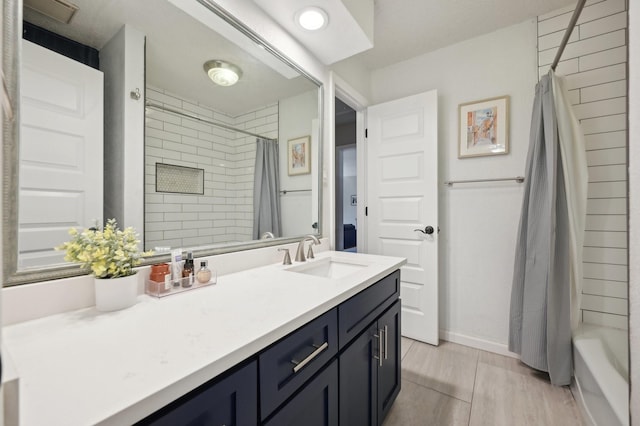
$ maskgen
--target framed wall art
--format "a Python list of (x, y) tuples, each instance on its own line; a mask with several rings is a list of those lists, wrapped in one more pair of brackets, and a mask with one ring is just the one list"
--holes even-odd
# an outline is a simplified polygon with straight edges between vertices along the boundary
[(504, 96), (466, 103), (459, 105), (459, 135), (458, 158), (508, 154), (509, 150), (509, 124), (508, 120), (509, 96)]
[(288, 140), (288, 174), (289, 176), (305, 174), (309, 174), (311, 171), (310, 144), (310, 136), (304, 136), (294, 139)]

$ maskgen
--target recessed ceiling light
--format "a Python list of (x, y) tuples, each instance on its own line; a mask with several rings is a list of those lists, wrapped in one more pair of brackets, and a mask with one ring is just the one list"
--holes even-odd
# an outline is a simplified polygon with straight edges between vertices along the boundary
[(231, 86), (237, 83), (242, 75), (241, 69), (237, 66), (228, 62), (220, 60), (209, 60), (204, 65), (204, 69), (205, 71), (213, 82), (221, 86)]
[(311, 6), (312, 7), (307, 7), (300, 10), (296, 13), (295, 18), (296, 22), (304, 29), (310, 31), (314, 31), (322, 29), (326, 27), (328, 22), (328, 16), (326, 12), (320, 8)]

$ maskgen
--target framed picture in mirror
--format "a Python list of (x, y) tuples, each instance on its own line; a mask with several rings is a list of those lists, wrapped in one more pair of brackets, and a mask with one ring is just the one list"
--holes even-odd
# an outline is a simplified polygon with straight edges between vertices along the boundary
[(288, 140), (288, 175), (291, 176), (295, 175), (308, 174), (311, 172), (310, 151), (310, 136), (304, 136), (297, 138)]
[[(143, 250), (159, 248), (147, 264), (166, 262), (170, 255), (162, 248), (180, 247), (202, 257), (280, 244), (289, 240), (297, 242), (302, 235), (322, 232), (320, 177), (312, 171), (322, 170), (322, 83), (213, 1), (135, 0), (72, 0), (84, 12), (66, 24), (48, 18), (17, 0), (3, 0), (4, 23), (24, 23), (3, 26), (4, 76), (15, 114), (14, 121), (3, 115), (3, 209), (3, 287), (86, 274), (78, 265), (63, 261), (64, 254), (52, 249), (68, 239), (69, 222), (82, 229), (94, 225), (93, 217), (102, 221), (103, 211), (120, 211), (122, 226), (140, 229)], [(283, 169), (289, 158), (287, 140), (306, 135), (310, 136), (298, 142), (302, 155), (297, 155), (293, 179), (309, 194), (281, 207), (291, 220), (287, 220), (279, 237), (268, 241), (253, 236), (253, 210), (261, 207), (247, 202), (253, 193), (256, 138), (281, 140), (279, 161)], [(79, 134), (78, 129), (96, 131), (96, 137), (84, 138), (83, 155), (65, 156), (63, 152), (45, 158), (47, 166), (55, 160), (86, 172), (83, 179), (63, 179), (59, 167), (48, 167), (49, 175), (34, 169), (38, 179), (45, 179), (51, 194), (84, 194), (70, 205), (63, 196), (53, 196), (61, 213), (53, 216), (24, 198), (32, 194), (20, 188), (19, 178), (26, 160), (42, 162), (42, 150), (33, 150), (21, 128), (41, 129), (45, 126), (60, 137)], [(99, 105), (92, 115), (79, 113), (54, 122), (33, 108), (22, 108), (22, 96), (32, 92), (48, 96), (67, 93), (72, 80), (78, 90), (91, 86), (102, 97), (94, 102), (71, 103), (76, 106)], [(245, 78), (231, 90), (222, 90), (205, 77), (202, 60), (211, 58), (232, 59), (235, 66), (245, 70)], [(131, 58), (132, 89), (139, 89), (140, 97), (132, 104), (129, 91), (111, 91), (123, 77), (119, 67), (124, 57)], [(78, 62), (74, 53), (80, 45), (89, 58), (100, 56), (101, 71), (91, 69), (92, 61)], [(41, 79), (29, 70), (46, 62), (47, 91), (37, 91)], [(42, 211), (48, 224), (46, 229), (22, 220)], [(157, 162), (181, 167), (169, 173), (157, 173)], [(163, 17), (162, 21), (147, 19), (150, 11)], [(177, 42), (174, 33), (180, 33), (189, 46)], [(88, 84), (88, 70), (93, 71), (97, 81)], [(41, 105), (60, 105), (64, 97)], [(126, 32), (127, 50), (119, 48)], [(171, 22), (172, 31), (167, 32), (165, 22)], [(78, 67), (67, 72), (68, 63)], [(318, 228), (306, 229), (315, 221)], [(125, 105), (133, 111), (124, 115)], [(104, 46), (105, 52), (91, 46)]]

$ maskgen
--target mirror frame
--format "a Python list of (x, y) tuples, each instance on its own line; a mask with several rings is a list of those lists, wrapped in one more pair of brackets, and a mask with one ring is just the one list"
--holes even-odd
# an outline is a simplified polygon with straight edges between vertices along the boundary
[[(21, 32), (23, 16), (21, 0), (3, 0), (3, 47), (2, 66), (5, 87), (14, 112), (13, 119), (9, 119), (6, 114), (2, 114), (2, 134), (3, 138), (2, 159), (3, 169), (2, 173), (3, 185), (2, 205), (3, 225), (2, 234), (3, 256), (2, 263), (3, 283), (5, 287), (84, 275), (89, 274), (77, 265), (61, 265), (39, 268), (18, 270), (18, 215), (19, 199), (18, 192), (19, 170), (20, 102), (19, 96), (21, 53), (20, 48)], [(318, 161), (318, 223), (317, 236), (322, 237), (322, 223), (323, 201), (322, 192), (324, 100), (323, 83), (315, 78), (224, 9), (210, 0), (196, 0), (203, 6), (246, 36), (318, 86), (318, 118), (320, 122), (319, 130)], [(280, 245), (299, 241), (302, 236), (234, 243), (218, 246), (193, 248), (194, 256), (201, 257)], [(171, 260), (168, 252), (144, 258), (142, 266)]]

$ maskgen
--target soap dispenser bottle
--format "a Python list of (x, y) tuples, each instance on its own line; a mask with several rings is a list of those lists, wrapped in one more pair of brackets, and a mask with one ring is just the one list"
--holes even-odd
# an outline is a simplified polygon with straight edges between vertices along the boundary
[(200, 268), (197, 273), (196, 276), (197, 281), (201, 284), (206, 284), (207, 282), (208, 284), (211, 279), (212, 274), (211, 270), (207, 268), (207, 262), (205, 261), (201, 261), (200, 264)]

